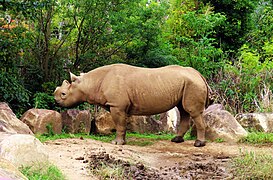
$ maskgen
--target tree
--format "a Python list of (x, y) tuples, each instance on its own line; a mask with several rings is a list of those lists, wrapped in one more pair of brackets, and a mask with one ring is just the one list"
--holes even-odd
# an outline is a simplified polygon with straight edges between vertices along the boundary
[[(116, 62), (125, 62), (131, 64), (137, 64), (142, 65), (139, 62), (143, 60), (152, 48), (158, 47), (158, 37), (160, 33), (160, 26), (163, 22), (165, 6), (162, 2), (161, 4), (154, 2), (146, 6), (146, 1), (141, 1), (137, 0), (131, 1), (127, 0), (123, 1), (108, 1), (104, 0), (96, 1), (85, 0), (75, 1), (68, 1), (64, 0), (61, 5), (67, 7), (66, 22), (76, 28), (73, 30), (74, 38), (73, 55), (70, 59), (71, 68), (76, 70), (87, 71), (96, 67)], [(148, 65), (151, 62), (146, 61)]]
[(28, 46), (29, 42), (27, 38), (26, 31), (26, 27), (20, 20), (21, 16), (20, 12), (13, 11), (21, 5), (21, 4), (9, 2), (3, 1), (5, 2), (1, 2), (0, 17), (0, 73), (0, 101), (8, 102), (11, 107), (16, 110), (16, 114), (21, 113), (29, 106), (29, 99), (30, 93), (24, 86), (23, 78), (20, 76), (21, 70), (22, 60), (24, 49)]
[(261, 57), (261, 61), (264, 61), (266, 57), (264, 57), (264, 53), (263, 53), (265, 44), (269, 44), (272, 43), (273, 31), (273, 5), (271, 1), (268, 1), (264, 0), (259, 2), (255, 9), (255, 10), (251, 15), (251, 21), (250, 26), (251, 24), (251, 28), (250, 30), (246, 36), (246, 40), (245, 44), (249, 46), (249, 48), (254, 49), (252, 50), (257, 50)]
[(221, 48), (217, 48), (217, 43), (215, 37), (215, 29), (222, 25), (225, 20), (225, 17), (219, 13), (214, 13), (212, 8), (209, 6), (199, 2), (200, 1), (192, 1), (172, 1), (171, 3), (170, 14), (167, 23), (167, 37), (173, 45), (173, 51), (174, 55), (179, 59), (181, 65), (194, 67), (201, 72), (204, 76), (209, 77), (217, 72), (222, 65), (221, 59), (223, 54)]
[(226, 51), (235, 51), (239, 49), (243, 44), (245, 39), (246, 34), (249, 32), (249, 27), (250, 15), (254, 10), (257, 3), (257, 0), (239, 0), (241, 1), (233, 0), (203, 0), (202, 2), (211, 4), (214, 8), (214, 12), (216, 13), (220, 13), (226, 17), (226, 21), (225, 22), (222, 26), (218, 26), (216, 30), (216, 34), (218, 41), (218, 45)]

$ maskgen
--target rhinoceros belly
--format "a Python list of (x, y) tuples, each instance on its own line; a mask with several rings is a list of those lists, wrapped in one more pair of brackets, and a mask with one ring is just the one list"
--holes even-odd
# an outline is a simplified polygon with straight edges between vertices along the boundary
[(136, 84), (135, 88), (131, 90), (131, 94), (129, 95), (131, 104), (128, 111), (128, 114), (133, 115), (151, 115), (160, 113), (165, 112), (177, 105), (180, 101), (181, 103), (183, 85), (181, 85), (181, 82), (177, 84), (173, 82), (164, 82), (162, 81), (158, 82), (154, 81), (153, 83), (147, 81), (140, 83), (136, 83)]

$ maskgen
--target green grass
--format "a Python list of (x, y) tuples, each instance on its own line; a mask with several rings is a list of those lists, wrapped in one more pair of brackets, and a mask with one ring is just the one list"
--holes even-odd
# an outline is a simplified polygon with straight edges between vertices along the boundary
[(104, 142), (110, 142), (116, 137), (113, 135), (96, 135), (80, 134), (75, 134), (63, 133), (61, 134), (56, 134), (52, 135), (44, 134), (36, 134), (35, 136), (42, 142), (53, 140), (60, 139), (79, 138), (90, 139), (98, 140)]
[(137, 133), (127, 133), (127, 135), (125, 135), (129, 138), (132, 137), (137, 138), (141, 138), (153, 140), (169, 140), (174, 137), (174, 135), (170, 133), (160, 133), (156, 134), (144, 133), (143, 134)]
[(221, 138), (218, 138), (213, 141), (219, 143), (225, 142), (225, 140)]
[(273, 133), (257, 132), (250, 132), (247, 136), (247, 137), (241, 139), (240, 142), (243, 143), (251, 144), (266, 145), (272, 145), (273, 143)]
[(20, 169), (21, 173), (25, 175), (29, 180), (65, 180), (65, 178), (61, 171), (56, 167), (57, 166), (47, 164), (45, 165), (39, 165), (31, 167), (21, 167)]
[(268, 154), (256, 154), (253, 152), (241, 152), (241, 155), (237, 157), (232, 160), (232, 168), (235, 179), (243, 179), (241, 180), (250, 179), (273, 179), (273, 159), (272, 155)]
[[(143, 133), (145, 134), (135, 133), (127, 133), (126, 138), (128, 146), (129, 145), (144, 146), (148, 146), (154, 144), (156, 141), (161, 140), (171, 140), (175, 135), (170, 133), (166, 133), (162, 132), (162, 133), (153, 134)], [(77, 138), (92, 139), (100, 141), (109, 143), (110, 142), (115, 138), (115, 134), (109, 135), (99, 135), (77, 134), (73, 134), (64, 133), (60, 134), (48, 134), (36, 135), (37, 138), (42, 142), (44, 142), (50, 140), (62, 139), (73, 138)], [(273, 133), (255, 132), (250, 132), (247, 137), (241, 139), (239, 142), (243, 143), (259, 145), (272, 145), (273, 143)], [(194, 140), (197, 138), (190, 135), (190, 131), (184, 136), (184, 140)], [(220, 138), (215, 140), (215, 142), (221, 143), (225, 141), (224, 140)]]
[[(135, 133), (127, 133), (126, 138), (128, 146), (129, 145), (144, 146), (148, 146), (154, 144), (156, 141), (161, 140), (170, 140), (175, 136), (174, 134), (166, 133), (162, 132), (162, 133), (153, 134), (143, 133), (145, 134)], [(110, 142), (115, 138), (115, 134), (109, 135), (97, 135), (77, 134), (73, 134), (63, 133), (61, 134), (37, 134), (36, 137), (37, 138), (42, 142), (59, 139), (77, 138), (92, 139), (100, 141), (109, 143)], [(186, 140), (192, 140), (196, 138), (191, 136), (190, 137), (190, 133), (187, 133), (184, 138)]]

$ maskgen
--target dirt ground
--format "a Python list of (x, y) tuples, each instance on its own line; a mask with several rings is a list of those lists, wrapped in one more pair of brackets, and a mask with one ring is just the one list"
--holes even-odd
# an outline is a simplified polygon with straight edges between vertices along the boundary
[(239, 144), (221, 143), (217, 143), (209, 142), (205, 147), (197, 148), (193, 146), (194, 141), (186, 141), (183, 143), (178, 144), (167, 141), (158, 141), (152, 145), (143, 147), (126, 145), (120, 146), (89, 139), (62, 139), (58, 140), (45, 142), (49, 152), (50, 160), (51, 161), (62, 170), (68, 180), (93, 180), (100, 179), (90, 172), (90, 169), (95, 169), (104, 164), (108, 166), (121, 165), (124, 170), (124, 179), (209, 179), (233, 179), (233, 175), (230, 169), (230, 162), (231, 158), (240, 154), (240, 152), (248, 151), (272, 153), (272, 147), (256, 147)]

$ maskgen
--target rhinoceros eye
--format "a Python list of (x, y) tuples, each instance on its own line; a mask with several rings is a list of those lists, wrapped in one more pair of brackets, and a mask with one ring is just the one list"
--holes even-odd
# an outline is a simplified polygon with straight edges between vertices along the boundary
[(61, 98), (65, 98), (66, 94), (67, 93), (62, 92), (61, 94)]

